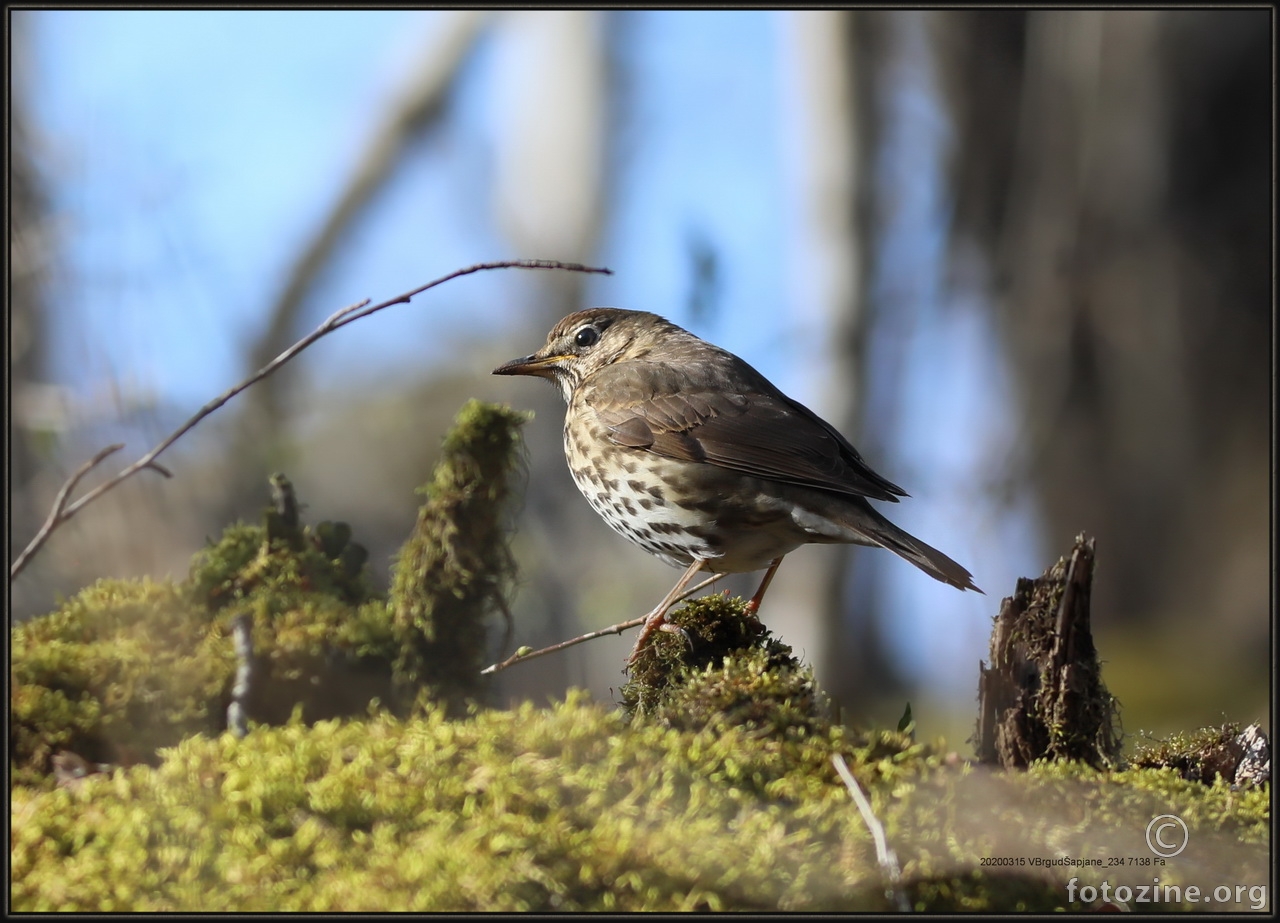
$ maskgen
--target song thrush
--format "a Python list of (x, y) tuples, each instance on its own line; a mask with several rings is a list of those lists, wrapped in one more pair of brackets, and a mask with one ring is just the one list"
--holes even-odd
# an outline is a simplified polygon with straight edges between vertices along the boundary
[(629, 660), (633, 660), (699, 569), (721, 574), (768, 569), (748, 607), (756, 610), (783, 556), (805, 543), (852, 543), (885, 547), (943, 583), (980, 592), (965, 567), (889, 522), (868, 504), (868, 499), (895, 502), (907, 493), (872, 470), (850, 443), (830, 425), (779, 390), (745, 361), (652, 313), (598, 307), (570, 314), (555, 325), (540, 351), (497, 367), (493, 374), (540, 376), (554, 382), (567, 402), (563, 443), (572, 477), (590, 504), (615, 531), (671, 564), (687, 568), (679, 582), (647, 618)]

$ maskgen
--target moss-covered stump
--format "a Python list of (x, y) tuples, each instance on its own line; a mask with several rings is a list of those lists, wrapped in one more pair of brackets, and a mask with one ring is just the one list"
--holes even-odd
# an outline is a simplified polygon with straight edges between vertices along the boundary
[(488, 639), (487, 620), (495, 611), (510, 618), (506, 599), (516, 570), (508, 544), (505, 516), (520, 458), (519, 430), (530, 414), (472, 399), (460, 412), (443, 446), (443, 456), (430, 483), (419, 491), (426, 496), (413, 531), (396, 559), (388, 605), (401, 642), (395, 669), (401, 682), (422, 687), (457, 711), (483, 694), (488, 678), (482, 675)]
[[(16, 780), (52, 788), (55, 755), (64, 751), (88, 763), (158, 763), (157, 750), (196, 734), (216, 734), (226, 728), (234, 691), (237, 723), (282, 724), (296, 713), (306, 721), (367, 714), (375, 701), (406, 715), (423, 690), (459, 711), (479, 690), (487, 620), (502, 601), (513, 570), (500, 519), (518, 460), (518, 429), (526, 415), (474, 401), (461, 410), (429, 487), (417, 528), (402, 552), (390, 601), (372, 588), (364, 565), (367, 554), (345, 522), (303, 523), (292, 484), (280, 473), (270, 477), (272, 500), (261, 525), (234, 524), (195, 557), (183, 582), (104, 580), (84, 590), (52, 613), (12, 629), (10, 764)], [(234, 627), (246, 628), (253, 654), (237, 659)]]
[[(1066, 885), (1129, 885), (1262, 885), (1269, 874), (1268, 792), (1188, 782), (1169, 769), (1105, 773), (1074, 762), (1013, 773), (967, 766), (945, 751), (891, 731), (857, 736), (834, 727), (799, 740), (759, 734), (744, 726), (684, 731), (633, 721), (575, 695), (558, 705), (448, 719), (438, 705), (408, 722), (386, 717), (258, 729), (245, 738), (196, 736), (165, 752), (163, 764), (89, 776), (73, 790), (13, 790), (11, 864), (13, 909), (105, 911), (374, 910), (890, 910), (869, 833), (830, 763), (833, 752), (842, 754), (862, 784), (900, 862), (906, 898), (917, 911), (1084, 909), (1068, 902)], [(1189, 825), (1190, 843), (1182, 854), (1156, 867), (1142, 837), (1151, 817), (1175, 812)], [(1052, 864), (1074, 859), (1119, 863), (1110, 867)]]
[[(293, 517), (269, 508), (264, 526), (233, 524), (218, 541), (195, 555), (188, 578), (181, 582), (103, 580), (79, 593), (53, 613), (12, 629), (10, 765), (19, 779), (49, 785), (53, 755), (66, 750), (87, 760), (128, 765), (159, 760), (155, 750), (197, 733), (215, 733), (225, 728), (237, 660), (230, 638), (232, 622), (243, 616), (252, 624), (256, 677), (246, 703), (251, 719), (261, 722), (284, 722), (298, 708), (311, 719), (365, 713), (372, 698), (389, 698), (396, 641), (385, 603), (376, 597), (361, 566), (354, 566), (349, 526), (322, 522), (316, 531), (300, 526), (291, 486), (278, 474), (271, 479), (277, 501), (288, 498)], [(342, 683), (324, 681), (336, 673), (343, 675)]]
[(230, 636), (232, 622), (241, 615), (251, 618), (256, 676), (246, 704), (252, 721), (282, 724), (296, 710), (310, 719), (367, 713), (370, 700), (391, 698), (391, 667), (398, 645), (384, 602), (353, 592), (358, 583), (328, 572), (343, 566), (309, 546), (296, 550), (266, 539), (263, 527), (239, 525), (229, 528), (220, 541), (196, 556), (190, 577), (182, 583), (104, 580), (82, 591), (55, 612), (12, 628), (10, 765), (18, 780), (50, 786), (53, 755), (66, 749), (88, 760), (127, 765), (158, 762), (157, 750), (193, 735), (224, 730), (237, 662)]
[(398, 641), (384, 598), (373, 590), (363, 565), (368, 553), (351, 539), (352, 529), (347, 523), (324, 521), (313, 527), (300, 525), (291, 486), (281, 474), (271, 477), (276, 506), (267, 510), (263, 526), (237, 524), (227, 529), (220, 540), (198, 554), (183, 587), (192, 603), (209, 611), (211, 633), (220, 649), (234, 654), (233, 627), (238, 620), (247, 624), (252, 646), (251, 664), (243, 665), (231, 658), (231, 670), (210, 713), (210, 731), (226, 727), (226, 709), (232, 697), (232, 676), (237, 666), (248, 667), (250, 680), (240, 703), (248, 720), (271, 724), (284, 723), (296, 710), (307, 720), (365, 714), (372, 699), (395, 705), (392, 664), (398, 652)]

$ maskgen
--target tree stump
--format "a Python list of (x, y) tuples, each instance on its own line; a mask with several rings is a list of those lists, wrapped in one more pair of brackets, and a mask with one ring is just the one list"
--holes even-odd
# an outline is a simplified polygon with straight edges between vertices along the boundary
[(1020, 769), (1037, 759), (1079, 759), (1099, 768), (1119, 764), (1118, 704), (1105, 687), (1090, 628), (1090, 600), (1096, 542), (1082, 534), (1078, 535), (1070, 555), (1057, 561), (1038, 579), (1019, 578), (1014, 595), (1004, 599), (995, 621), (990, 646), (990, 665), (980, 664), (978, 732), (975, 742), (979, 761)]

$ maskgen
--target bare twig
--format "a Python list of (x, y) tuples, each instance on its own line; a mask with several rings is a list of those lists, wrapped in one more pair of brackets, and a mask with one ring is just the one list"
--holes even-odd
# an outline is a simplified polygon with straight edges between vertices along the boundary
[(606, 628), (584, 634), (535, 651), (523, 646), (510, 657), (505, 660), (487, 667), (481, 671), (481, 675), (491, 675), (517, 663), (547, 655), (590, 640), (610, 634), (619, 634), (626, 629), (643, 624), (647, 620), (647, 615), (610, 626)]
[(557, 269), (578, 272), (612, 274), (610, 269), (548, 260), (511, 260), (476, 264), (453, 272), (396, 297), (371, 306), (369, 298), (335, 312), (314, 331), (287, 349), (252, 376), (206, 404), (193, 416), (141, 458), (72, 503), (66, 504), (67, 497), (84, 475), (108, 456), (124, 446), (109, 446), (76, 471), (59, 492), (49, 516), (39, 531), (11, 566), (11, 579), (15, 578), (47, 540), (54, 530), (74, 516), (79, 510), (137, 472), (149, 468), (170, 477), (170, 472), (154, 462), (158, 456), (205, 418), (242, 391), (271, 374), (315, 341), (341, 327), (391, 306), (410, 302), (413, 297), (448, 281), (480, 271), (510, 268), (533, 269)]
[(900, 886), (901, 874), (896, 855), (888, 846), (883, 826), (875, 815), (869, 801), (841, 755), (837, 753), (832, 756), (832, 762), (851, 796), (872, 836), (878, 862), (886, 880), (886, 897), (893, 901), (900, 912), (910, 912), (910, 907)]
[[(542, 649), (532, 650), (525, 647), (520, 648), (510, 657), (498, 663), (492, 664), (481, 671), (481, 675), (491, 675), (518, 663), (544, 656), (610, 634), (619, 634), (627, 629), (641, 625), (648, 619), (649, 614), (622, 622), (563, 641)], [(673, 600), (673, 604), (687, 598), (700, 590), (722, 578), (723, 574), (716, 574), (702, 581)]]
[(35, 536), (11, 569), (11, 578), (25, 566), (26, 559), (46, 541), (51, 532), (71, 515), (65, 512), (68, 496), (86, 474), (112, 454), (124, 448), (124, 444), (117, 443), (104, 448), (77, 469), (66, 481), (56, 496), (48, 516)]

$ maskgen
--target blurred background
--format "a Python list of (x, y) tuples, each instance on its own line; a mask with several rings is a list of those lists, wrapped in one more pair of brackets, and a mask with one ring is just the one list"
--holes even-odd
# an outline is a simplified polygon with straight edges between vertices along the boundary
[[(614, 269), (612, 277), (508, 271), (470, 275), (329, 336), (207, 420), (161, 457), (173, 480), (143, 472), (64, 525), (10, 588), (13, 617), (28, 618), (101, 576), (184, 576), (191, 555), (235, 518), (258, 519), (275, 469), (292, 477), (308, 520), (347, 519), (383, 585), (452, 415), (472, 395), (529, 409), (527, 491), (512, 525), (519, 566), (516, 643), (539, 646), (645, 613), (679, 575), (609, 531), (574, 490), (560, 449), (561, 399), (542, 382), (491, 378), (493, 366), (536, 349), (558, 317), (593, 304), (655, 311), (741, 356), (847, 434), (873, 467), (913, 495), (885, 513), (970, 568), (987, 595), (956, 593), (882, 550), (808, 546), (787, 557), (761, 614), (809, 662), (850, 723), (894, 724), (909, 700), (921, 735), (945, 734), (962, 753), (975, 719), (978, 667), (1000, 599), (1065, 553), (1080, 530), (1098, 538), (1092, 618), (1105, 673), (1130, 735), (1270, 718), (1271, 644), (1270, 491), (1272, 30), (1268, 11), (439, 12), (77, 11), (12, 11), (10, 561), (33, 536), (64, 478), (106, 443), (128, 444), (89, 485), (137, 458), (189, 416), (341, 308), (367, 296), (379, 302), (473, 262), (513, 258), (578, 260)], [(545, 699), (578, 685), (611, 702), (631, 636), (593, 642), (499, 674), (501, 700)], [(721, 584), (750, 593), (758, 574)]]

